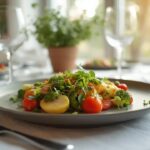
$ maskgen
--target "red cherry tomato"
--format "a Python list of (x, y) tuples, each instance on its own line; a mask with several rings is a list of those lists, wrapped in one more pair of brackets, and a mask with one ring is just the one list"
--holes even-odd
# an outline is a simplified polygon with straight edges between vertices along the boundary
[(121, 83), (117, 85), (117, 87), (123, 90), (127, 91), (128, 90), (128, 86), (124, 83)]
[(2, 69), (6, 67), (5, 66), (4, 64), (0, 64), (0, 68)]
[(102, 111), (102, 103), (100, 99), (95, 97), (89, 96), (87, 97), (86, 97), (82, 104), (82, 108), (84, 112), (89, 113), (97, 113), (101, 111)]
[(36, 107), (37, 109), (37, 101), (35, 100), (27, 99), (23, 99), (23, 106), (26, 111), (33, 111)]
[(35, 95), (34, 94), (33, 90), (29, 90), (25, 92), (24, 98), (22, 103), (23, 107), (26, 111), (33, 111), (36, 107), (37, 109), (38, 104), (36, 100), (33, 98), (31, 97)]
[(113, 104), (111, 100), (112, 99), (105, 99), (103, 100), (102, 101), (102, 110), (105, 111), (103, 110), (108, 110), (108, 109), (112, 108)]

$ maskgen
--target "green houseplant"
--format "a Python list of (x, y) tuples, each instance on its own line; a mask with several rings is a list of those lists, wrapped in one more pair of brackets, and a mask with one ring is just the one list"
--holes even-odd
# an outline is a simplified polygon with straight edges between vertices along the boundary
[(77, 52), (77, 50), (76, 46), (82, 41), (88, 39), (92, 36), (94, 32), (93, 31), (94, 26), (98, 26), (100, 25), (102, 21), (98, 16), (94, 16), (94, 17), (88, 20), (86, 19), (84, 14), (79, 17), (79, 18), (74, 20), (70, 20), (70, 18), (62, 16), (59, 11), (53, 9), (51, 10), (47, 10), (39, 17), (38, 17), (34, 23), (35, 29), (35, 35), (39, 43), (40, 43), (49, 49), (49, 56), (51, 57), (51, 61), (53, 68), (54, 71), (57, 72), (74, 69)]

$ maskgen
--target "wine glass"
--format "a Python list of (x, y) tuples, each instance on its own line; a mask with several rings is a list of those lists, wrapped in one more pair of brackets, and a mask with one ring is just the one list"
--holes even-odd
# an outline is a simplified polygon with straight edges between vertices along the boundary
[(25, 25), (25, 21), (23, 13), (21, 8), (17, 7), (5, 6), (0, 6), (0, 40), (1, 50), (2, 52), (2, 48), (6, 53), (7, 59), (8, 59), (9, 73), (9, 83), (12, 82), (13, 78), (13, 73), (12, 60), (12, 56), (15, 51), (22, 46), (22, 45), (27, 39), (27, 37)]
[[(117, 65), (117, 74), (118, 78), (121, 78), (122, 68), (122, 57), (124, 48), (125, 48), (131, 44), (134, 39), (135, 34), (136, 36), (137, 31), (137, 27), (138, 23), (137, 18), (137, 11), (135, 6), (121, 6), (124, 7), (120, 9), (120, 10), (115, 7), (108, 7), (106, 8), (105, 19), (105, 23), (104, 32), (106, 40), (110, 46), (114, 47), (116, 51)], [(118, 7), (120, 7), (119, 5)]]

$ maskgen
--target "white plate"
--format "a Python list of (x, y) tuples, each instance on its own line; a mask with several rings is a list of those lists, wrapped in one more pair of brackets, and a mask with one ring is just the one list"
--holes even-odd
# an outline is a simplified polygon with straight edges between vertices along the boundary
[[(26, 112), (21, 109), (18, 109), (16, 104), (13, 104), (13, 103), (9, 101), (9, 98), (14, 95), (17, 91), (24, 83), (15, 83), (5, 87), (2, 89), (0, 89), (0, 111), (4, 113), (6, 113), (18, 119), (31, 122), (40, 124), (44, 124), (58, 126), (66, 126), (72, 127), (72, 126), (76, 127), (91, 126), (97, 126), (105, 124), (110, 124), (129, 120), (134, 119), (141, 117), (150, 111), (150, 105), (144, 106), (143, 104), (143, 100), (150, 100), (150, 84), (139, 82), (133, 81), (121, 80), (121, 82), (128, 84), (130, 92), (132, 93), (134, 101), (131, 107), (122, 109), (115, 109), (95, 114), (52, 114), (40, 113)], [(36, 81), (31, 81), (29, 82), (33, 83)]]

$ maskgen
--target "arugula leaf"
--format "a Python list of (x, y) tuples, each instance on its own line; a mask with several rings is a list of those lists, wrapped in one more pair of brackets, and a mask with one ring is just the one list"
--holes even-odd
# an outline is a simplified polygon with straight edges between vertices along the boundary
[(21, 99), (24, 97), (25, 91), (23, 89), (19, 89), (21, 90), (18, 90), (18, 94), (17, 97)]

